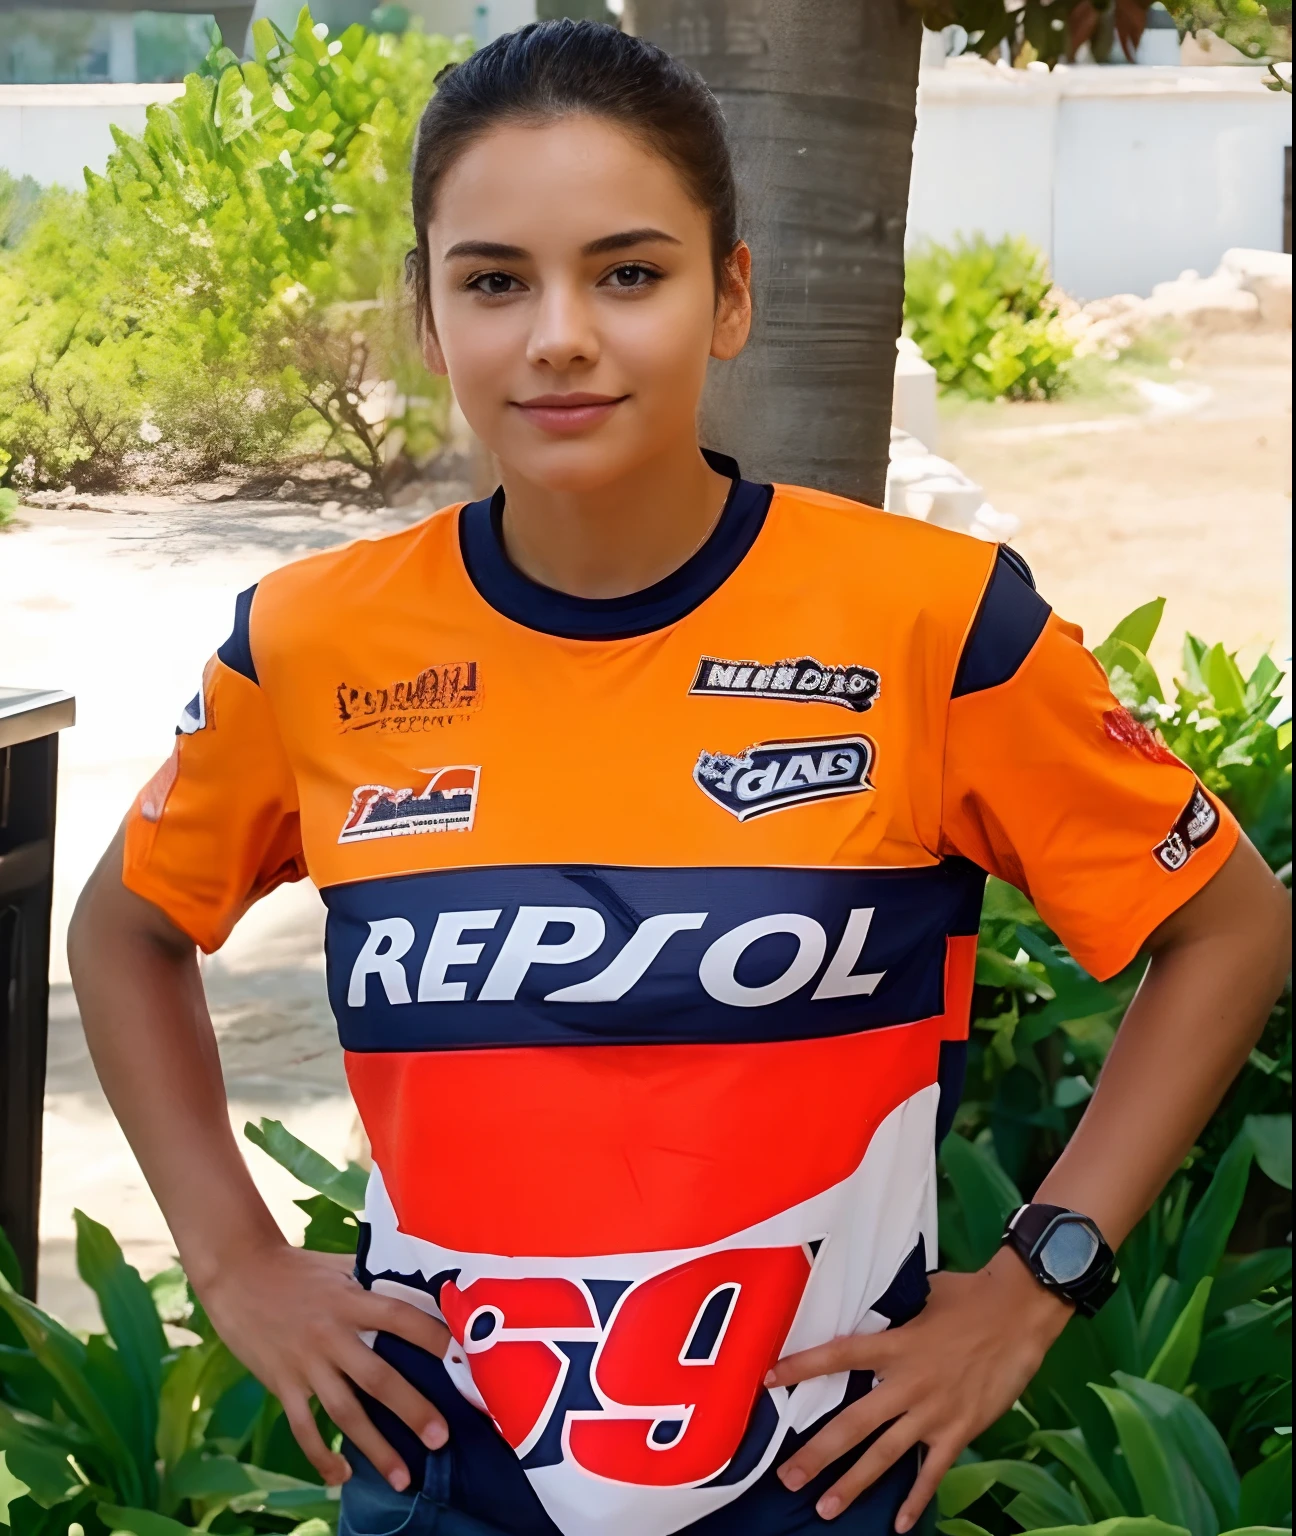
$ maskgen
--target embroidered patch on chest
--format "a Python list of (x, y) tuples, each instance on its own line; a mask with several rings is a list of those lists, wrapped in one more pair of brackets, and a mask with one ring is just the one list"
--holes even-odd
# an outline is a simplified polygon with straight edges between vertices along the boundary
[(752, 661), (735, 662), (709, 656), (701, 657), (689, 694), (779, 700), (802, 703), (820, 702), (839, 705), (858, 713), (868, 710), (878, 698), (880, 678), (876, 670), (861, 665), (829, 666), (807, 656), (768, 664)]
[(876, 753), (873, 742), (863, 735), (756, 744), (737, 754), (701, 752), (693, 770), (693, 779), (707, 796), (742, 821), (801, 804), (873, 789), (868, 775)]
[(353, 790), (351, 806), (337, 841), (341, 843), (423, 833), (471, 830), (474, 821), (480, 777), (478, 765), (418, 770), (431, 775), (423, 789), (393, 788), (382, 785), (362, 785)]

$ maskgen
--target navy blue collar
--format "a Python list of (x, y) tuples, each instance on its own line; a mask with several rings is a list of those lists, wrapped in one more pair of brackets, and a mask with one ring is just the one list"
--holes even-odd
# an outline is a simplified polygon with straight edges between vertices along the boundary
[(719, 520), (704, 544), (680, 567), (648, 588), (616, 598), (584, 598), (548, 588), (527, 578), (509, 561), (502, 542), (503, 489), (499, 487), (491, 498), (467, 504), (460, 513), (459, 536), (462, 558), (473, 585), (488, 604), (508, 618), (530, 629), (562, 638), (588, 640), (624, 639), (662, 629), (682, 619), (715, 592), (741, 563), (761, 530), (772, 498), (772, 486), (743, 481), (734, 459), (703, 449), (708, 465), (733, 482)]

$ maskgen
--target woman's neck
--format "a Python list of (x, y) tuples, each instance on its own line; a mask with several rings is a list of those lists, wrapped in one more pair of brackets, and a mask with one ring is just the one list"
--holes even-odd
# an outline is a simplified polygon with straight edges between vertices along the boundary
[(648, 588), (682, 566), (705, 541), (721, 515), (732, 482), (708, 466), (694, 441), (641, 465), (621, 479), (589, 492), (552, 491), (504, 469), (503, 542), (510, 562), (532, 581), (570, 595), (591, 598), (616, 598)]

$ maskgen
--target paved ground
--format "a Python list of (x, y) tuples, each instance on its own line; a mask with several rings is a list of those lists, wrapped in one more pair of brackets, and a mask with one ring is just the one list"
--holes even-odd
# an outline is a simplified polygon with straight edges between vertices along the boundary
[[(171, 750), (175, 717), (197, 685), (205, 659), (229, 631), (234, 594), (276, 566), (310, 551), (409, 522), (422, 511), (351, 515), (347, 521), (323, 521), (312, 507), (259, 502), (171, 505), (153, 499), (148, 511), (22, 509), (19, 526), (0, 535), (0, 670), (9, 682), (66, 688), (78, 697), (78, 722), (62, 740), (42, 1208), (41, 1302), (77, 1327), (95, 1324), (94, 1300), (75, 1276), (72, 1210), (77, 1206), (112, 1227), (132, 1261), (148, 1274), (172, 1262), (166, 1227), (100, 1091), (89, 1061), (68, 979), (64, 948), (67, 921), (77, 893), (138, 788)], [(312, 887), (283, 887), (250, 913), (221, 954), (203, 962), (237, 1127), (264, 1114), (284, 1119), (307, 1141), (336, 1160), (343, 1157), (355, 1123), (324, 988), (322, 957), (323, 907)], [(291, 1202), (306, 1191), (250, 1146), (249, 1161), (276, 1214), (288, 1229), (299, 1233), (305, 1219)]]
[(1244, 663), (1271, 646), (1278, 659), (1291, 655), (1291, 332), (1212, 337), (1184, 350), (1184, 367), (1170, 376), (1182, 397), (1201, 401), (1194, 411), (1136, 416), (1082, 401), (985, 407), (947, 414), (939, 451), (984, 485), (993, 504), (1020, 517), (1023, 530), (1014, 542), (1034, 568), (1040, 589), (1059, 612), (1084, 626), (1089, 643), (1097, 643), (1126, 612), (1160, 594), (1169, 600), (1153, 659), (1166, 683), (1175, 670), (1184, 629), (1241, 650)]
[[(90, 1070), (62, 954), (62, 937), (75, 895), (135, 792), (169, 751), (178, 708), (193, 694), (204, 660), (228, 630), (233, 594), (288, 558), (418, 516), (413, 511), (327, 523), (307, 506), (228, 502), (184, 507), (136, 502), (137, 511), (33, 511), (0, 539), (0, 671), (5, 682), (66, 687), (78, 694), (78, 725), (64, 739), (56, 881), (54, 982), (42, 1210), (42, 1301), (77, 1327), (94, 1322), (93, 1300), (74, 1277), (71, 1210), (76, 1205), (109, 1224), (146, 1274), (171, 1261), (167, 1232)], [(1168, 677), (1185, 626), (1254, 655), (1270, 641), (1281, 658), (1290, 654), (1290, 337), (1222, 338), (1190, 355), (1175, 382), (1199, 386), (1196, 412), (1154, 419), (1087, 402), (965, 410), (948, 415), (940, 450), (984, 483), (993, 502), (1023, 520), (1017, 543), (1035, 568), (1041, 590), (1096, 641), (1125, 611), (1161, 592), (1172, 600), (1155, 659)], [(222, 954), (204, 965), (236, 1122), (271, 1113), (327, 1155), (341, 1159), (355, 1123), (324, 994), (320, 947), (323, 908), (312, 890), (284, 887), (251, 913)], [(303, 1219), (291, 1202), (302, 1190), (252, 1148), (252, 1168), (284, 1226), (299, 1231)]]

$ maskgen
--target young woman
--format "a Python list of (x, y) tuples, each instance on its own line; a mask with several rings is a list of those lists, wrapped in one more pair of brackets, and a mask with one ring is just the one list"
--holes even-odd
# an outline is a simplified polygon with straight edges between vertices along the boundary
[[(412, 273), (427, 355), (502, 468), (495, 496), (276, 571), (243, 596), (165, 766), (142, 793), (83, 895), (71, 936), (72, 964), (94, 1060), (211, 1318), (230, 1346), (280, 1399), (306, 1455), (343, 1493), (344, 1531), (744, 1536), (912, 1528), (958, 1451), (1012, 1403), (1075, 1308), (1091, 1312), (1112, 1289), (1111, 1255), (1185, 1153), (1254, 1040), (1286, 969), (1287, 897), (1223, 808), (1115, 702), (1076, 630), (1053, 615), (1013, 553), (808, 490), (755, 484), (697, 442), (696, 413), (708, 362), (738, 353), (751, 321), (750, 276), (720, 115), (702, 82), (648, 44), (589, 23), (547, 23), (501, 38), (444, 77), (417, 136)], [(1150, 966), (1076, 1136), (993, 1260), (979, 1274), (935, 1275), (934, 1154), (959, 1096), (984, 871), (1014, 881), (1097, 977), (1148, 951)], [(246, 907), (281, 881), (314, 879), (328, 907), (328, 987), (375, 1160), (356, 1267), (288, 1246), (259, 1197), (233, 1139), (194, 949), (216, 950)], [(312, 1398), (347, 1436), (340, 1454), (321, 1440)]]

